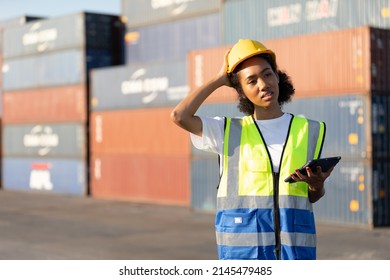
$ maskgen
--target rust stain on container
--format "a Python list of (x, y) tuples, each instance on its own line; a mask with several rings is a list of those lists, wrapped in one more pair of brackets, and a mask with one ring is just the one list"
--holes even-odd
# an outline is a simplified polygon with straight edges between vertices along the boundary
[(90, 188), (92, 197), (112, 199), (127, 200), (150, 203), (189, 206), (190, 196), (189, 186), (190, 182), (190, 163), (189, 156), (178, 156), (134, 155), (94, 154), (91, 158), (91, 171)]
[[(367, 27), (356, 28), (276, 39), (262, 41), (265, 45), (276, 53), (279, 69), (286, 71), (292, 80), (296, 91), (296, 97), (303, 97), (325, 95), (337, 95), (341, 93), (361, 93), (368, 94), (371, 90), (380, 91), (390, 90), (390, 83), (387, 75), (390, 66), (387, 57), (387, 52), (389, 45), (390, 31), (386, 30)], [(189, 53), (189, 83), (191, 91), (216, 75), (222, 65), (222, 61), (225, 53), (231, 46), (223, 46), (223, 47), (193, 51)], [(229, 94), (230, 88), (223, 87), (209, 97), (207, 101), (228, 101), (235, 100), (233, 94), (233, 99), (227, 100), (225, 96), (232, 98)]]
[(189, 133), (177, 127), (170, 119), (170, 114), (173, 108), (154, 108), (147, 109), (91, 112), (90, 132), (91, 130), (90, 147), (93, 154), (123, 154), (154, 155), (181, 156), (190, 154), (191, 147)]
[(35, 89), (18, 91), (6, 92), (3, 93), (3, 120), (5, 124), (16, 123), (56, 122), (70, 122), (74, 121), (81, 122), (85, 122), (87, 117), (86, 101), (87, 103), (86, 89), (84, 85), (77, 86), (71, 86), (48, 88)]

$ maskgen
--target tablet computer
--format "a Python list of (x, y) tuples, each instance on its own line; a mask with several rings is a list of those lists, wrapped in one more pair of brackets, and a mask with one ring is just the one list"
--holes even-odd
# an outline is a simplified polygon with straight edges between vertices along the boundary
[[(319, 166), (322, 168), (322, 172), (326, 172), (327, 171), (332, 167), (334, 166), (340, 161), (341, 157), (340, 156), (336, 156), (334, 157), (330, 157), (313, 160), (308, 161), (305, 165), (299, 168), (300, 173), (307, 175), (306, 167), (310, 167), (312, 171), (315, 171), (317, 166)], [(289, 176), (283, 181), (291, 183), (295, 182), (295, 180)]]

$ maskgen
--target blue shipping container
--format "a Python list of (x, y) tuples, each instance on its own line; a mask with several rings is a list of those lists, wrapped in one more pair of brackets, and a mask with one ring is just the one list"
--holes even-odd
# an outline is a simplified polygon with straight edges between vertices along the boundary
[(33, 191), (50, 192), (61, 194), (66, 194), (82, 196), (87, 194), (86, 162), (79, 159), (54, 159), (30, 158), (4, 157), (2, 163), (3, 188), (7, 190)]

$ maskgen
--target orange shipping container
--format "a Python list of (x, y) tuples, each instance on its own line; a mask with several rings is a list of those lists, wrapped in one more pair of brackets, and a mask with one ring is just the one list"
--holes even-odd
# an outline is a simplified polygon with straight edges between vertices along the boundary
[(174, 205), (189, 206), (190, 202), (190, 193), (189, 189), (190, 179), (190, 161), (188, 156), (123, 155), (99, 154), (94, 154), (91, 158), (91, 168), (90, 191), (92, 197), (111, 199), (128, 200), (146, 203), (153, 203)]
[(189, 155), (191, 148), (189, 134), (183, 130), (178, 128), (170, 119), (170, 113), (173, 108), (152, 108), (148, 109), (91, 112), (90, 129), (91, 133), (90, 144), (91, 154), (98, 154), (133, 155), (180, 156)]
[(79, 86), (72, 86), (27, 90), (3, 93), (3, 120), (4, 124), (18, 123), (55, 122), (70, 122), (74, 121), (81, 122), (85, 122), (87, 117), (87, 111), (86, 106), (87, 98), (85, 86), (81, 85)]
[[(349, 29), (271, 40), (262, 41), (265, 45), (276, 52), (279, 69), (286, 71), (291, 78), (296, 89), (296, 97), (342, 94), (349, 93), (353, 94), (362, 93), (367, 94), (373, 91), (385, 91), (390, 89), (388, 51), (390, 47), (390, 30), (379, 29), (367, 27), (358, 27), (360, 28)], [(189, 85), (191, 91), (214, 76), (220, 69), (224, 54), (229, 47), (225, 47), (192, 51), (189, 55)], [(225, 102), (235, 100), (235, 94), (232, 98), (230, 94), (231, 89), (225, 86), (208, 98), (208, 102), (219, 101)]]

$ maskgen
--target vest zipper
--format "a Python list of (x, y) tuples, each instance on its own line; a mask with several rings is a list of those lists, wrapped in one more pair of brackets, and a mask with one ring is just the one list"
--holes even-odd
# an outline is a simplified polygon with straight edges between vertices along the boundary
[[(252, 119), (265, 145), (269, 160), (270, 160), (273, 179), (273, 188), (274, 194), (273, 198), (274, 204), (274, 219), (275, 241), (275, 251), (276, 259), (279, 260), (281, 259), (281, 247), (280, 220), (279, 197), (279, 173), (274, 172), (273, 168), (272, 159), (269, 152), (266, 142), (261, 132), (261, 131), (256, 122), (252, 114)], [(291, 114), (292, 116), (290, 121), (286, 138), (285, 143), (286, 144), (290, 134), (291, 127), (293, 120), (294, 116), (295, 115)], [(285, 149), (285, 144), (282, 151), (280, 162), (279, 165), (281, 168)]]
[(273, 173), (273, 186), (274, 194), (273, 198), (274, 202), (274, 220), (275, 240), (275, 249), (276, 259), (279, 260), (281, 259), (281, 247), (280, 226), (280, 219), (279, 198), (279, 188), (278, 184), (279, 180), (279, 174), (274, 172)]

